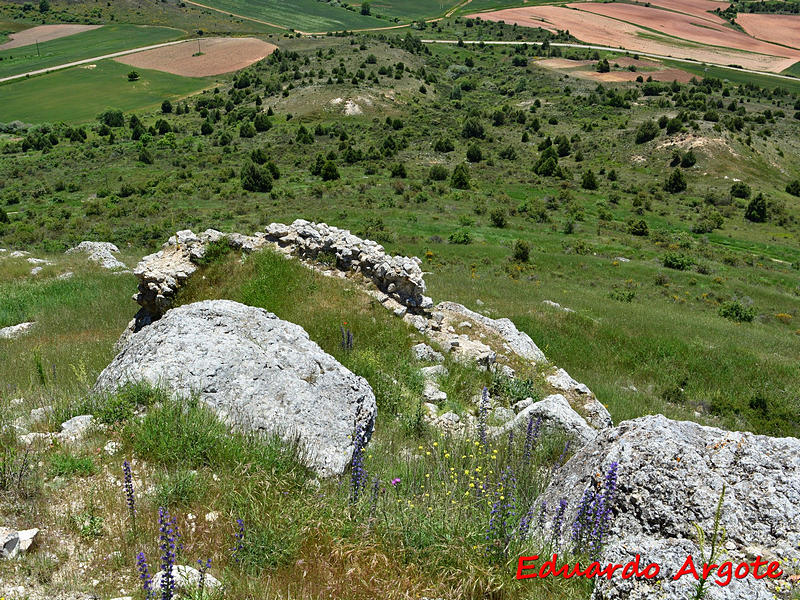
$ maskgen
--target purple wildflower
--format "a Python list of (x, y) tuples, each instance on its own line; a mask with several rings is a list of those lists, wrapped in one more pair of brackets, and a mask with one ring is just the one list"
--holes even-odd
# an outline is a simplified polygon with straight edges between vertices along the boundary
[(485, 447), (487, 443), (487, 418), (489, 407), (489, 395), (488, 388), (484, 386), (482, 392), (479, 410), (479, 433), (480, 443), (482, 447)]
[(511, 467), (506, 467), (503, 471), (494, 492), (494, 501), (492, 505), (486, 537), (487, 551), (495, 560), (502, 561), (507, 559), (508, 548), (515, 528), (513, 524), (516, 516), (516, 481)]
[(401, 481), (401, 479), (399, 478), (394, 478), (390, 482), (393, 487), (396, 487)]
[(176, 521), (165, 508), (161, 507), (159, 510), (159, 532), (160, 548), (162, 553), (161, 562), (161, 570), (163, 573), (161, 580), (161, 600), (172, 600), (174, 593), (175, 586), (173, 569), (176, 562), (176, 538), (179, 537), (177, 531)]
[(591, 522), (593, 517), (592, 510), (595, 499), (595, 495), (593, 490), (587, 488), (584, 492), (578, 510), (576, 517), (572, 525), (572, 540), (575, 546), (576, 551), (580, 552), (586, 541), (586, 537), (591, 531)]
[(554, 546), (557, 547), (560, 541), (563, 524), (563, 519), (568, 503), (566, 499), (562, 498), (559, 502), (558, 510), (554, 516), (552, 536)]
[(136, 559), (137, 565), (137, 569), (139, 573), (139, 577), (146, 600), (151, 600), (154, 596), (154, 592), (152, 589), (152, 578), (149, 572), (148, 564), (144, 552), (139, 552)]
[(532, 413), (529, 417), (527, 426), (526, 435), (523, 453), (523, 462), (527, 465), (530, 460), (532, 451), (537, 442), (542, 421), (541, 415), (539, 415), (534, 425), (534, 422)]
[(554, 464), (552, 471), (554, 472), (559, 469), (560, 469), (564, 462), (568, 453), (570, 445), (569, 439), (565, 444), (564, 448), (561, 455)]
[(593, 508), (593, 526), (589, 543), (589, 550), (592, 555), (597, 555), (599, 552), (612, 517), (617, 485), (617, 476), (618, 462), (612, 462), (604, 480), (602, 493), (596, 495), (596, 501)]
[(239, 556), (244, 547), (245, 528), (244, 521), (239, 517), (236, 521), (238, 528), (234, 536), (236, 544), (234, 548), (232, 553), (234, 560), (238, 563), (240, 560)]
[(136, 526), (136, 515), (134, 491), (131, 468), (127, 460), (125, 460), (122, 465), (123, 469), (123, 482), (125, 495), (132, 528), (135, 532)]
[(523, 517), (520, 522), (519, 529), (519, 534), (520, 540), (524, 541), (527, 537), (529, 533), (531, 524), (533, 520), (535, 508), (535, 503), (532, 503), (527, 512)]
[(211, 566), (211, 560), (210, 558), (205, 561), (205, 563), (202, 559), (198, 559), (199, 571), (200, 575), (198, 585), (199, 593), (199, 597), (202, 598), (204, 597), (204, 589), (205, 585), (206, 575)]
[(353, 437), (354, 441), (354, 448), (351, 469), (351, 483), (350, 487), (351, 495), (351, 503), (356, 505), (366, 484), (367, 478), (367, 474), (364, 465), (364, 450), (366, 443), (360, 424), (357, 427)]

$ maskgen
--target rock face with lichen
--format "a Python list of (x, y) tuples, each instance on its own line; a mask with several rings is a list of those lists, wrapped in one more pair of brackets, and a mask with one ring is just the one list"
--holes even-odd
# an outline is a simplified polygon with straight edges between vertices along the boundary
[(357, 427), (369, 440), (377, 414), (375, 395), (366, 380), (353, 374), (319, 347), (300, 326), (282, 320), (265, 310), (226, 300), (214, 300), (195, 303), (171, 309), (160, 319), (124, 340), (119, 353), (100, 375), (94, 388), (98, 392), (113, 391), (127, 383), (142, 381), (167, 388), (182, 398), (194, 394), (228, 424), (242, 430), (278, 434), (287, 440), (298, 438), (305, 450), (307, 463), (322, 475), (339, 475), (350, 464), (354, 449), (353, 434)]
[[(695, 581), (691, 576), (672, 581), (690, 553), (702, 565), (694, 522), (711, 535), (718, 500), (726, 486), (720, 521), (725, 530), (725, 560), (751, 562), (759, 555), (766, 560), (779, 560), (786, 565), (800, 557), (800, 440), (793, 438), (774, 438), (743, 432), (727, 431), (690, 422), (676, 422), (658, 414), (623, 422), (618, 427), (601, 431), (583, 447), (555, 474), (553, 482), (540, 499), (555, 507), (563, 497), (569, 502), (563, 522), (573, 523), (584, 490), (596, 488), (612, 462), (618, 462), (618, 484), (614, 516), (599, 562), (625, 564), (640, 553), (643, 565), (652, 562), (660, 563), (660, 575), (654, 579), (598, 578), (592, 599), (649, 599), (686, 600)], [(723, 587), (711, 585), (709, 599), (772, 599), (774, 581), (747, 578)]]

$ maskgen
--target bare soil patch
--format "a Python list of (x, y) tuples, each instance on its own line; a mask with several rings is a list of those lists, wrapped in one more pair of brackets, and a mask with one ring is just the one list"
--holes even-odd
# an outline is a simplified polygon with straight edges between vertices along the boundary
[[(795, 50), (756, 40), (742, 33), (716, 26), (708, 21), (694, 19), (694, 25), (685, 25), (692, 17), (657, 9), (634, 5), (581, 3), (569, 5), (574, 8), (560, 6), (539, 6), (502, 10), (471, 15), (483, 19), (531, 27), (540, 27), (552, 31), (567, 30), (582, 42), (680, 58), (686, 58), (723, 65), (734, 64), (750, 69), (777, 72), (785, 70), (799, 60)], [(669, 35), (680, 37), (680, 28), (691, 27), (693, 36), (701, 41), (695, 42), (661, 36), (627, 21), (632, 18), (626, 11), (639, 8), (648, 12), (646, 21), (660, 26), (655, 27), (642, 23), (651, 29), (660, 30)], [(730, 48), (716, 48), (704, 44), (717, 43), (711, 36), (724, 36), (722, 44)], [(672, 25), (672, 30), (666, 27), (675, 21), (683, 21), (684, 25)], [(740, 50), (733, 49), (737, 39), (744, 48)], [(599, 11), (611, 11), (609, 17)], [(754, 54), (765, 50), (767, 54)]]
[(549, 68), (562, 70), (580, 68), (584, 68), (587, 66), (595, 64), (596, 61), (586, 60), (572, 60), (561, 58), (549, 58), (536, 61), (535, 64)]
[(653, 30), (658, 31), (670, 36), (703, 44), (743, 50), (776, 56), (800, 58), (800, 54), (790, 49), (755, 39), (748, 35), (709, 21), (692, 16), (640, 5), (615, 3), (604, 4), (590, 3), (571, 4), (567, 6), (596, 14), (621, 20)]
[(736, 22), (750, 35), (757, 38), (800, 49), (800, 15), (759, 14), (749, 13), (739, 13), (736, 18)]
[(728, 2), (720, 2), (713, 0), (648, 0), (651, 5), (686, 14), (695, 16), (714, 23), (724, 25), (726, 21), (712, 12), (717, 8), (724, 10), (731, 4)]
[(584, 74), (594, 79), (606, 82), (628, 82), (635, 81), (638, 76), (649, 77), (656, 81), (665, 82), (677, 81), (681, 83), (687, 83), (692, 79), (693, 75), (683, 70), (670, 68), (644, 74), (630, 71), (614, 71), (603, 73), (588, 71)]
[(114, 59), (121, 63), (143, 69), (152, 69), (188, 77), (201, 77), (217, 75), (242, 69), (268, 56), (278, 48), (274, 45), (254, 38), (205, 38), (141, 52)]
[(72, 35), (101, 27), (100, 25), (59, 24), (60, 25), (45, 25), (34, 27), (15, 33), (9, 34), (10, 41), (0, 44), (0, 50), (6, 50), (29, 45), (39, 42), (40, 43)]
[(632, 57), (622, 56), (609, 61), (622, 67), (634, 66), (638, 68), (647, 68), (660, 67), (662, 63), (654, 60), (636, 59)]

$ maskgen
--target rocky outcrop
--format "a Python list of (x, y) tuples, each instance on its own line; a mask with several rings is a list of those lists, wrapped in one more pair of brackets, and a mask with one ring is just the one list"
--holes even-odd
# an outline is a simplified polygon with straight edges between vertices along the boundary
[(467, 318), (492, 334), (501, 339), (504, 349), (528, 361), (535, 363), (545, 362), (546, 358), (544, 354), (526, 333), (519, 331), (511, 320), (506, 318), (493, 319), (471, 310), (456, 302), (441, 302), (435, 307), (439, 311), (453, 313)]
[(25, 322), (16, 325), (2, 328), (0, 328), (0, 339), (15, 339), (28, 333), (31, 328), (35, 325), (35, 322)]
[(593, 440), (597, 435), (597, 431), (590, 426), (583, 417), (576, 412), (565, 397), (559, 393), (547, 397), (540, 401), (531, 403), (519, 412), (508, 422), (497, 430), (494, 435), (507, 434), (510, 429), (524, 432), (530, 420), (539, 421), (543, 429), (549, 429), (552, 433), (563, 434), (577, 445), (572, 447), (580, 447)]
[(362, 274), (380, 290), (402, 305), (414, 309), (427, 309), (433, 306), (431, 299), (425, 296), (426, 289), (419, 258), (388, 255), (382, 246), (375, 241), (362, 239), (345, 230), (322, 223), (313, 223), (303, 220), (296, 220), (290, 225), (274, 223), (266, 227), (266, 238), (293, 254), (303, 258), (316, 259), (323, 255), (330, 257), (340, 271), (353, 271)]
[(108, 270), (127, 269), (126, 265), (115, 257), (114, 254), (118, 254), (119, 250), (117, 246), (108, 242), (102, 242), (84, 241), (74, 247), (69, 249), (64, 253), (68, 254), (85, 253), (88, 259), (96, 263), (101, 267)]
[(6, 527), (0, 527), (0, 558), (7, 559), (12, 559), (27, 552), (33, 544), (39, 532), (37, 528), (19, 531)]
[[(711, 533), (718, 499), (726, 485), (720, 523), (725, 529), (727, 559), (736, 563), (761, 557), (766, 560), (790, 561), (797, 558), (800, 545), (800, 440), (793, 438), (775, 438), (702, 426), (692, 422), (676, 422), (659, 414), (623, 422), (618, 427), (601, 432), (566, 463), (541, 499), (555, 507), (563, 497), (569, 501), (563, 523), (573, 523), (583, 491), (594, 485), (613, 461), (618, 463), (617, 503), (600, 562), (625, 563), (640, 554), (644, 563), (660, 561), (661, 575), (651, 580), (597, 579), (593, 599), (636, 599), (662, 598), (680, 600), (690, 597), (690, 588), (696, 581), (690, 577), (672, 580), (689, 554), (699, 557), (694, 523)], [(748, 577), (722, 588), (712, 584), (710, 598), (772, 598), (771, 582)]]
[(183, 397), (194, 393), (227, 423), (243, 430), (279, 434), (286, 439), (297, 437), (306, 450), (308, 464), (323, 475), (341, 474), (350, 462), (354, 448), (352, 435), (358, 426), (369, 440), (377, 413), (375, 397), (366, 380), (353, 374), (320, 348), (300, 326), (282, 320), (264, 310), (225, 300), (214, 300), (195, 303), (172, 309), (159, 320), (126, 339), (120, 352), (98, 378), (95, 388), (97, 392), (113, 391), (128, 382), (143, 381), (169, 389)]
[[(203, 583), (203, 588), (206, 594), (210, 595), (222, 588), (221, 582), (209, 573), (201, 574), (199, 570), (187, 565), (174, 565), (172, 568), (172, 578), (176, 592), (190, 595), (197, 592), (200, 588), (201, 578)], [(166, 576), (166, 571), (158, 571), (153, 578), (151, 585), (151, 589), (156, 590), (160, 590), (162, 583), (162, 579)]]
[(583, 415), (588, 423), (597, 429), (603, 429), (614, 426), (609, 412), (603, 404), (599, 402), (588, 386), (575, 380), (563, 369), (558, 368), (552, 374), (546, 377), (545, 381), (555, 389), (565, 394), (570, 403), (579, 413)]

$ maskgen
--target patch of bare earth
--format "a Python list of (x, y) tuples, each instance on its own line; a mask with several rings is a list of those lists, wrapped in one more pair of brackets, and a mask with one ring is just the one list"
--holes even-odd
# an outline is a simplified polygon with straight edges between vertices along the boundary
[(685, 71), (678, 69), (666, 69), (659, 71), (649, 72), (644, 74), (630, 71), (614, 71), (603, 73), (589, 71), (582, 73), (576, 73), (579, 75), (585, 75), (593, 79), (608, 82), (628, 82), (635, 81), (638, 76), (649, 77), (656, 81), (667, 82), (677, 81), (681, 83), (687, 83), (692, 79), (693, 75)]
[[(585, 43), (626, 49), (631, 51), (683, 58), (722, 65), (735, 64), (750, 69), (777, 72), (785, 70), (798, 61), (795, 50), (756, 40), (742, 33), (720, 27), (707, 20), (695, 19), (692, 25), (687, 23), (692, 17), (678, 13), (641, 6), (615, 3), (610, 4), (580, 3), (567, 6), (536, 6), (502, 10), (470, 15), (483, 19), (530, 27), (539, 27), (552, 31), (567, 30), (578, 39)], [(629, 11), (639, 9), (651, 11), (640, 27), (633, 23)], [(684, 28), (701, 41), (693, 42), (679, 35)], [(663, 31), (665, 35), (660, 38), (651, 29)], [(744, 49), (735, 49), (737, 40)], [(727, 47), (712, 47), (709, 43)], [(606, 10), (609, 16), (599, 13)], [(679, 23), (670, 25), (674, 20)]]
[(602, 4), (590, 2), (569, 4), (569, 7), (625, 21), (678, 38), (712, 46), (719, 46), (779, 57), (792, 57), (795, 61), (800, 60), (800, 53), (780, 46), (758, 40), (738, 31), (692, 16), (642, 5), (612, 3), (614, 4)]
[(31, 28), (15, 33), (9, 35), (10, 41), (0, 44), (0, 50), (6, 50), (30, 45), (37, 42), (41, 43), (52, 40), (99, 28), (99, 25), (59, 24), (57, 25), (44, 25)]
[(673, 11), (695, 16), (714, 23), (724, 24), (727, 22), (712, 11), (718, 8), (721, 10), (728, 8), (730, 2), (720, 2), (713, 0), (649, 0), (649, 4)]
[(120, 63), (143, 69), (152, 69), (188, 77), (206, 77), (236, 71), (246, 67), (268, 56), (278, 47), (255, 38), (205, 38), (131, 54), (115, 59)]
[(572, 60), (561, 58), (549, 58), (547, 59), (538, 60), (535, 64), (552, 69), (564, 70), (580, 68), (584, 68), (590, 65), (594, 65), (597, 61), (585, 60)]
[(734, 156), (739, 155), (734, 151), (726, 140), (722, 138), (714, 138), (692, 134), (685, 134), (665, 141), (654, 148), (657, 150), (665, 148), (678, 147), (685, 149), (708, 149), (712, 152), (716, 152), (720, 149), (726, 150)]
[(751, 13), (739, 13), (736, 18), (736, 23), (742, 27), (747, 33), (756, 38), (795, 48), (800, 48), (800, 15), (759, 14)]

